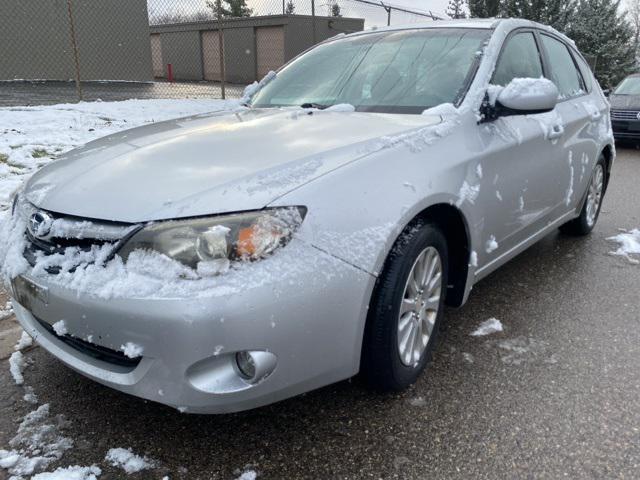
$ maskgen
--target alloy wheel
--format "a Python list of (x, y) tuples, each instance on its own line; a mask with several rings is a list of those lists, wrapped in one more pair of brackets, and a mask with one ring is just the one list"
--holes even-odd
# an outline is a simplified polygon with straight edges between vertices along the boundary
[(589, 227), (592, 227), (595, 223), (601, 202), (604, 185), (604, 171), (602, 166), (599, 162), (595, 167), (589, 187), (586, 208), (586, 221)]
[(414, 366), (418, 365), (427, 346), (435, 324), (440, 306), (440, 299), (442, 292), (442, 261), (436, 248), (429, 246), (418, 255), (410, 271), (405, 287), (399, 313), (397, 335), (397, 344), (400, 360), (406, 366)]

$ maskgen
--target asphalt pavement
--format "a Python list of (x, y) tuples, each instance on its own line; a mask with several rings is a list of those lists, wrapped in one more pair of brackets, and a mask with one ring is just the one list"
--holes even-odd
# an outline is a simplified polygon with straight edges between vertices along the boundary
[[(38, 347), (25, 354), (31, 363), (24, 372), (25, 383), (33, 387), (41, 403), (49, 403), (52, 414), (63, 414), (70, 423), (62, 430), (76, 444), (54, 466), (99, 464), (103, 471), (100, 480), (123, 478), (124, 472), (103, 464), (107, 449), (125, 446), (156, 461), (159, 467), (128, 476), (132, 479), (161, 479), (232, 479), (249, 470), (256, 471), (259, 479), (347, 479), (366, 478), (437, 479), (568, 478), (583, 479), (640, 478), (640, 266), (608, 254), (616, 246), (606, 239), (621, 229), (640, 228), (640, 150), (620, 149), (599, 222), (591, 237), (577, 239), (554, 232), (476, 286), (466, 307), (448, 311), (433, 361), (416, 385), (402, 394), (384, 395), (372, 393), (356, 378), (287, 401), (245, 413), (217, 416), (188, 415), (105, 388), (70, 370)], [(23, 401), (24, 388), (14, 385), (5, 359), (0, 366), (0, 450), (15, 435), (20, 418), (35, 407)], [(493, 316), (503, 323), (505, 331), (482, 337), (469, 336), (481, 322)]]

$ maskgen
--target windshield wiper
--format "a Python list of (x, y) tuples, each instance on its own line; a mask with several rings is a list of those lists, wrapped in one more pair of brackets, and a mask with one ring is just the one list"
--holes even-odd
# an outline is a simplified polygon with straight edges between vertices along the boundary
[(321, 110), (328, 108), (331, 105), (326, 105), (315, 103), (304, 103), (300, 105), (300, 107), (305, 109), (310, 108), (315, 108)]

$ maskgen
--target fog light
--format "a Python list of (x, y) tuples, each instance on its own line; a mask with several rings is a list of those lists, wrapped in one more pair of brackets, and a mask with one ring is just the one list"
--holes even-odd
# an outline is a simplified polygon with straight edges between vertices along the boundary
[(256, 366), (255, 361), (251, 353), (246, 351), (236, 353), (236, 361), (238, 369), (241, 374), (245, 379), (250, 380), (254, 379), (256, 372)]

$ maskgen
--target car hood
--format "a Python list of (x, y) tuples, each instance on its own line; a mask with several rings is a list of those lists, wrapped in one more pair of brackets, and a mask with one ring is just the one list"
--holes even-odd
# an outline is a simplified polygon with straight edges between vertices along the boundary
[(608, 97), (612, 109), (627, 109), (640, 110), (640, 95), (619, 95), (612, 94)]
[(365, 155), (370, 149), (366, 145), (383, 137), (441, 122), (440, 116), (405, 115), (290, 109), (248, 109), (232, 113), (200, 115), (143, 126), (96, 140), (66, 154), (59, 160), (43, 168), (32, 177), (25, 189), (26, 198), (38, 207), (54, 212), (88, 218), (126, 222), (136, 222), (221, 213), (262, 208), (277, 198), (322, 175)]

